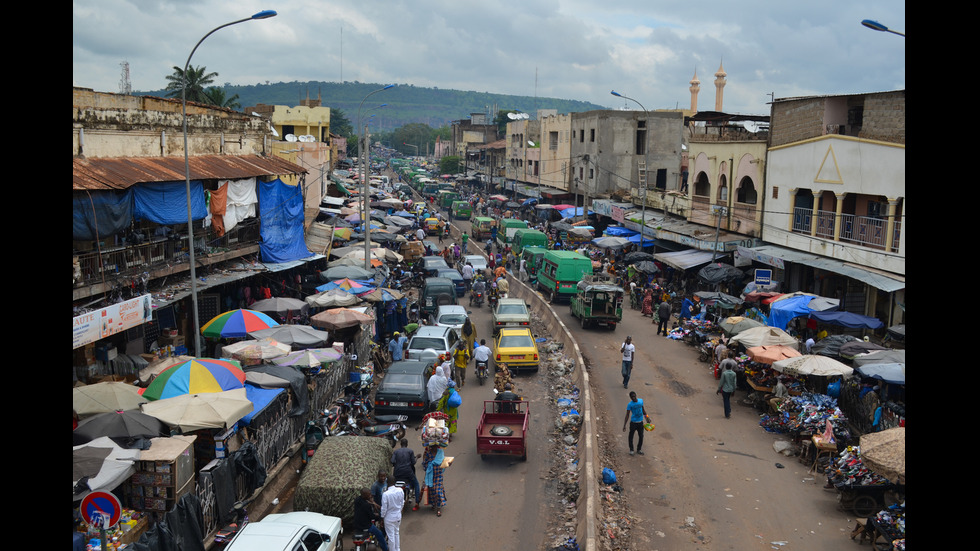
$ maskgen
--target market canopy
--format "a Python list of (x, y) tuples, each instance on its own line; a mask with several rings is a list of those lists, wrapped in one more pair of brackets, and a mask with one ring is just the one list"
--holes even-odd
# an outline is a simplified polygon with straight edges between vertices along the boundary
[(676, 269), (684, 270), (707, 263), (712, 261), (714, 253), (707, 251), (703, 251), (692, 249), (682, 251), (655, 253), (655, 259)]
[(801, 356), (777, 361), (772, 364), (773, 369), (792, 375), (817, 376), (837, 376), (850, 377), (853, 372), (852, 368), (836, 360), (825, 356), (815, 355), (803, 355)]
[(796, 317), (807, 316), (816, 311), (834, 310), (840, 305), (838, 300), (800, 292), (777, 296), (770, 304), (770, 313), (768, 319), (768, 325), (781, 328), (787, 327), (789, 321)]
[(87, 443), (77, 446), (73, 446), (73, 500), (78, 500), (91, 491), (111, 491), (128, 480), (135, 472), (135, 462), (140, 459), (140, 450), (122, 448), (107, 437), (99, 437)]
[(249, 333), (249, 337), (256, 339), (271, 338), (287, 345), (294, 349), (302, 349), (318, 347), (324, 345), (329, 337), (327, 332), (318, 330), (306, 325), (282, 325), (277, 327), (261, 330)]
[(904, 385), (906, 380), (905, 367), (905, 363), (872, 363), (855, 368), (857, 372), (861, 377), (876, 379), (891, 384)]
[(244, 309), (238, 309), (219, 314), (206, 323), (201, 328), (201, 334), (206, 337), (213, 338), (245, 338), (248, 332), (280, 325), (275, 320), (261, 312)]
[(244, 372), (239, 368), (237, 363), (225, 360), (206, 358), (195, 358), (189, 361), (173, 366), (160, 373), (143, 392), (143, 396), (152, 401), (185, 394), (206, 393), (214, 393), (242, 387), (245, 380)]
[(707, 284), (732, 283), (742, 282), (746, 277), (743, 271), (729, 264), (719, 263), (715, 262), (705, 266), (698, 271), (697, 276), (701, 281)]
[(731, 309), (743, 303), (742, 299), (721, 292), (713, 291), (699, 291), (694, 294), (708, 305), (716, 305), (722, 308)]
[(722, 329), (724, 331), (730, 335), (736, 335), (748, 329), (756, 327), (762, 327), (765, 325), (760, 322), (753, 319), (742, 316), (731, 316), (721, 321), (719, 325)]
[(857, 356), (854, 358), (852, 363), (857, 367), (877, 363), (897, 363), (906, 364), (906, 355), (904, 349), (891, 349), (886, 350), (871, 352)]
[(137, 387), (131, 384), (122, 382), (102, 382), (73, 388), (73, 409), (80, 418), (95, 414), (127, 410), (139, 410), (139, 405), (149, 400), (140, 394)]
[(767, 346), (762, 346), (747, 348), (747, 353), (752, 360), (758, 363), (771, 364), (778, 361), (801, 356), (801, 353), (794, 348), (783, 345), (777, 345)]
[(314, 315), (311, 319), (311, 323), (315, 326), (324, 328), (328, 330), (335, 330), (354, 326), (365, 323), (370, 323), (374, 321), (373, 317), (355, 310), (344, 308), (335, 308)]
[(906, 456), (905, 435), (905, 427), (896, 427), (879, 432), (862, 435), (859, 442), (862, 460), (867, 468), (897, 484), (906, 485), (905, 460)]
[(829, 324), (851, 328), (857, 328), (878, 329), (885, 324), (876, 318), (871, 317), (844, 311), (813, 311), (809, 313), (809, 317), (818, 321)]
[(747, 347), (767, 345), (777, 345), (798, 346), (798, 340), (779, 328), (764, 326), (744, 330), (730, 340), (731, 343), (740, 343)]
[(202, 429), (228, 429), (253, 409), (253, 403), (248, 400), (244, 386), (236, 389), (222, 392), (195, 394), (185, 394), (155, 401), (142, 406), (145, 413), (162, 421), (173, 428), (178, 428), (184, 433)]

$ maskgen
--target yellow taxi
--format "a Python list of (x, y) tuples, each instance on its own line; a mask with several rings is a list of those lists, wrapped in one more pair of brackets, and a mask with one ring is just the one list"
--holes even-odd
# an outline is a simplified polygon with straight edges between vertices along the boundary
[(512, 373), (528, 370), (538, 371), (539, 365), (539, 355), (534, 336), (529, 328), (513, 328), (505, 327), (500, 329), (497, 337), (495, 349), (496, 353), (495, 358), (497, 364), (505, 363)]
[(442, 221), (436, 218), (426, 218), (424, 221), (425, 232), (429, 235), (438, 235), (442, 232), (444, 224)]

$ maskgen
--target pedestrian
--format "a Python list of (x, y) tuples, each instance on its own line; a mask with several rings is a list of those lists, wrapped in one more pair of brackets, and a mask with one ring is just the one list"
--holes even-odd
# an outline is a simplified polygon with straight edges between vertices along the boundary
[(405, 498), (402, 489), (392, 484), (383, 494), (380, 514), (384, 522), (385, 531), (387, 535), (389, 547), (390, 551), (400, 551), (400, 537), (399, 533), (403, 507)]
[(467, 350), (475, 350), (475, 342), (478, 337), (476, 327), (467, 316), (461, 329), (461, 338), (466, 342)]
[(722, 395), (725, 417), (730, 419), (731, 411), (730, 399), (736, 388), (736, 375), (734, 369), (736, 363), (730, 356), (721, 361), (720, 367), (722, 371), (716, 393)]
[[(644, 420), (650, 421), (644, 406), (643, 400), (638, 399), (635, 391), (630, 391), (629, 396), (630, 400), (627, 404), (623, 430), (625, 433), (629, 425), (628, 443), (629, 447), (629, 455), (636, 453), (640, 455), (645, 455), (642, 450), (644, 434)], [(634, 453), (634, 433), (638, 433), (638, 439)]]
[(413, 510), (418, 510), (421, 493), (420, 485), (416, 475), (416, 462), (420, 455), (416, 453), (408, 447), (409, 443), (407, 438), (402, 438), (400, 442), (401, 447), (392, 453), (391, 461), (393, 468), (393, 474), (395, 481), (404, 481), (412, 486), (414, 503)]
[(468, 252), (468, 241), (469, 237), (467, 233), (463, 232), (461, 237), (462, 243), (462, 249), (464, 253)]
[(423, 241), (425, 238), (426, 234), (424, 228), (420, 227), (419, 228), (416, 232), (416, 236), (418, 240), (419, 241)]
[(382, 551), (388, 551), (387, 545), (384, 534), (373, 522), (382, 520), (376, 509), (371, 496), (371, 490), (368, 488), (362, 488), (359, 496), (355, 497), (354, 502), (354, 509), (352, 526), (355, 531), (362, 532), (368, 532), (374, 535)]
[(442, 464), (445, 459), (444, 450), (439, 446), (435, 444), (427, 447), (423, 456), (423, 467), (425, 470), (425, 484), (428, 503), (432, 509), (436, 511), (437, 516), (441, 516), (441, 508), (446, 504), (446, 499), (443, 475), (444, 475), (444, 469)]
[(375, 504), (380, 508), (383, 494), (387, 489), (389, 485), (387, 472), (384, 470), (379, 470), (376, 481), (372, 484), (371, 489), (372, 498)]
[(622, 359), (622, 367), (623, 387), (627, 388), (631, 374), (635, 347), (632, 343), (631, 336), (627, 336), (625, 341), (621, 347)]
[(660, 335), (661, 333), (666, 337), (668, 334), (667, 329), (671, 312), (670, 304), (666, 301), (662, 301), (658, 308), (657, 315), (659, 319), (658, 327), (656, 335)]
[(448, 385), (449, 379), (445, 375), (442, 366), (436, 366), (434, 375), (432, 375), (427, 383), (427, 390), (429, 401), (434, 407), (442, 397)]
[(407, 347), (407, 339), (408, 338), (396, 331), (393, 334), (393, 338), (388, 342), (388, 347), (392, 357), (392, 361), (399, 361), (403, 360), (405, 351)]
[(456, 391), (456, 384), (450, 380), (447, 387), (443, 393), (442, 397), (438, 401), (436, 405), (436, 410), (444, 413), (449, 417), (448, 422), (448, 427), (451, 440), (453, 434), (457, 433), (458, 407), (453, 407), (448, 404), (451, 394)]
[[(460, 389), (465, 385), (465, 374), (467, 365), (470, 359), (469, 344), (464, 345), (460, 344), (453, 353), (453, 358), (455, 370), (458, 378), (458, 385)], [(475, 338), (475, 328), (471, 325), (473, 338)], [(469, 337), (464, 337), (464, 339), (468, 341)]]
[(653, 316), (653, 295), (652, 290), (648, 289), (645, 292), (642, 304), (641, 314), (644, 316)]
[(528, 279), (528, 275), (526, 269), (526, 259), (522, 256), (520, 261), (519, 268), (519, 278), (522, 282), (526, 282)]

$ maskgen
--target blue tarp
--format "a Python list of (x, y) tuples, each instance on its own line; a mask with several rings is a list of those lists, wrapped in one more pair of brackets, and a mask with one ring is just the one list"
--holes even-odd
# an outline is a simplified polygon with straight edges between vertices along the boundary
[(537, 203), (539, 200), (536, 198), (530, 198), (525, 200), (522, 204), (522, 206), (526, 206)]
[(287, 185), (278, 179), (272, 182), (258, 184), (260, 212), (260, 233), (261, 237), (260, 252), (263, 261), (280, 263), (300, 260), (312, 256), (305, 244), (304, 227), (304, 204), (301, 187)]
[[(137, 221), (148, 221), (163, 225), (186, 224), (188, 215), (187, 204), (188, 199), (185, 182), (177, 181), (175, 182), (163, 182), (141, 183), (133, 187), (133, 219)], [(190, 181), (191, 190), (192, 220), (198, 220), (205, 219), (208, 215), (202, 181)]]
[(811, 296), (800, 296), (776, 301), (770, 304), (770, 313), (767, 321), (767, 325), (785, 330), (790, 320), (799, 316), (806, 316), (812, 312), (808, 305), (815, 297)]
[(245, 384), (246, 396), (253, 404), (253, 410), (242, 418), (241, 422), (246, 425), (250, 423), (253, 417), (259, 413), (280, 393), (286, 390), (282, 388), (266, 389), (249, 384)]
[[(559, 211), (563, 219), (564, 218), (569, 218), (577, 216), (582, 216), (584, 212), (584, 207), (571, 207)], [(591, 214), (594, 214), (593, 210), (588, 212)]]
[(883, 326), (883, 322), (875, 318), (870, 317), (843, 311), (813, 311), (808, 315), (812, 318), (825, 323), (842, 326), (850, 328), (860, 328), (877, 329)]
[[(642, 243), (641, 247), (647, 247), (655, 245), (655, 240), (647, 238), (642, 238)], [(641, 237), (639, 233), (635, 234), (627, 238), (630, 242), (640, 244), (641, 240)]]
[(604, 234), (609, 236), (628, 237), (634, 235), (640, 235), (637, 231), (627, 228), (619, 226), (610, 226), (605, 229)]
[(133, 211), (133, 195), (131, 189), (120, 192), (112, 191), (95, 191), (87, 193), (73, 193), (73, 240), (99, 240), (116, 235), (125, 233), (132, 225)]

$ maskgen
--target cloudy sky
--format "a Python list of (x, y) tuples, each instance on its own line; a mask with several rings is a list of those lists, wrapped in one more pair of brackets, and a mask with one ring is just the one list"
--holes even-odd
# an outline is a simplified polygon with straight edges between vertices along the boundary
[(637, 100), (647, 109), (690, 107), (689, 83), (696, 71), (701, 83), (700, 110), (715, 108), (714, 74), (722, 63), (728, 75), (723, 110), (734, 113), (768, 114), (768, 98), (881, 91), (905, 88), (905, 38), (861, 26), (862, 19), (874, 19), (898, 31), (905, 32), (905, 2), (892, 0), (828, 0), (813, 2), (704, 0), (695, 2), (648, 0), (532, 0), (491, 2), (460, 0), (73, 0), (73, 85), (109, 92), (119, 92), (123, 61), (128, 62), (133, 90), (161, 90), (174, 66), (183, 66), (197, 41), (213, 28), (267, 9), (278, 11), (278, 17), (239, 24), (216, 32), (198, 48), (191, 63), (219, 73), (218, 83), (248, 84), (319, 80), (400, 84), (589, 101), (612, 108), (636, 106), (609, 94), (612, 89)]

